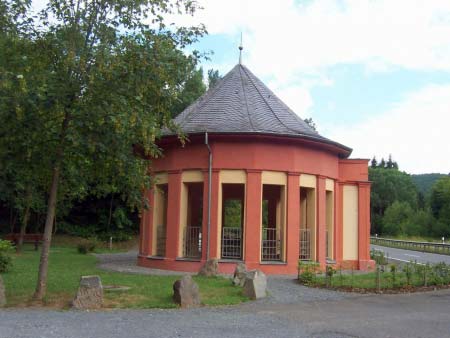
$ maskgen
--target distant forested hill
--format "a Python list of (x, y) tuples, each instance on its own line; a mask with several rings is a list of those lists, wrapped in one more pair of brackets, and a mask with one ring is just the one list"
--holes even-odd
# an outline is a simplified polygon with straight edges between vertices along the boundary
[(412, 178), (414, 182), (417, 186), (419, 191), (423, 193), (423, 194), (427, 194), (430, 190), (435, 181), (444, 176), (447, 176), (444, 174), (435, 173), (432, 173), (428, 174), (423, 174), (411, 175)]

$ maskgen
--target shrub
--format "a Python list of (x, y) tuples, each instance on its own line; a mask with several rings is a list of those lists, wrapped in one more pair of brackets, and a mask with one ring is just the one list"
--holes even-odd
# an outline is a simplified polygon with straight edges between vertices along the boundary
[(299, 274), (298, 278), (301, 283), (307, 285), (313, 285), (315, 282), (316, 273), (319, 267), (319, 263), (309, 262), (299, 262)]
[(78, 253), (82, 254), (86, 254), (95, 250), (96, 246), (96, 242), (93, 240), (84, 242), (78, 244), (77, 249)]
[(388, 263), (388, 261), (384, 253), (385, 252), (373, 249), (370, 252), (370, 256), (372, 260), (373, 260), (379, 265), (387, 265)]
[(9, 271), (12, 267), (12, 259), (10, 255), (13, 249), (13, 244), (9, 241), (4, 240), (0, 240), (0, 273), (3, 273)]

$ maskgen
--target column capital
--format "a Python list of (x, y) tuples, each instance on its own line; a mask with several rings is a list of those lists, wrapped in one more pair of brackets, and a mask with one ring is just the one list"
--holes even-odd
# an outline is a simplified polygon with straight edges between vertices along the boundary
[[(213, 168), (211, 169), (212, 173), (216, 173), (220, 172), (220, 169), (216, 168)], [(208, 168), (204, 168), (200, 170), (202, 171), (202, 172), (207, 174), (209, 173), (209, 169)]]
[(299, 172), (287, 172), (287, 175), (290, 176), (299, 176), (302, 174)]
[(171, 170), (168, 170), (167, 173), (170, 174), (181, 174), (182, 172), (182, 170), (180, 169), (175, 169)]
[(246, 172), (249, 173), (262, 173), (262, 170), (256, 169), (246, 169)]
[(372, 184), (372, 182), (368, 181), (360, 181), (359, 183), (358, 181), (358, 186), (361, 187), (370, 187)]

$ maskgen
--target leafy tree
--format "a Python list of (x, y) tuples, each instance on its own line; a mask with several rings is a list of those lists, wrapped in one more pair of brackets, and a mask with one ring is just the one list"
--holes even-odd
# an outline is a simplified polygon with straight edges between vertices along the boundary
[(175, 117), (180, 113), (198, 98), (205, 93), (206, 87), (203, 81), (203, 68), (193, 69), (191, 73), (185, 82), (177, 100), (176, 100), (172, 109), (172, 116)]
[(388, 170), (381, 168), (369, 168), (369, 180), (372, 181), (371, 196), (371, 205), (372, 233), (383, 233), (383, 217), (387, 208), (396, 201), (405, 202), (413, 209), (417, 209), (417, 189), (411, 178), (411, 176), (406, 173), (396, 170)]
[(307, 118), (303, 120), (305, 121), (303, 122), (307, 122), (305, 123), (314, 130), (317, 131), (317, 127), (315, 122), (314, 122), (312, 118)]
[[(44, 236), (35, 299), (42, 299), (46, 291), (49, 250), (59, 193), (69, 200), (81, 198), (91, 192), (100, 196), (117, 191), (125, 192), (127, 203), (138, 207), (142, 206), (141, 191), (151, 183), (147, 175), (148, 159), (160, 153), (155, 141), (160, 135), (163, 127), (174, 128), (170, 121), (170, 109), (178, 91), (185, 79), (184, 69), (192, 69), (199, 57), (198, 53), (187, 56), (180, 50), (204, 33), (203, 27), (166, 29), (163, 16), (174, 11), (194, 12), (196, 3), (186, 0), (147, 0), (73, 1), (51, 0), (34, 25), (15, 25), (16, 35), (2, 31), (2, 40), (12, 44), (24, 42), (27, 48), (2, 50), (2, 90), (0, 94), (1, 120), (8, 119), (13, 126), (25, 121), (30, 124), (8, 130), (2, 128), (2, 138), (13, 140), (13, 131), (20, 132), (15, 137), (27, 137), (29, 131), (40, 130), (36, 151), (44, 158), (36, 160), (36, 165), (49, 184)], [(9, 1), (7, 6), (2, 6), (2, 21), (14, 22), (14, 3), (20, 3), (24, 22), (29, 23), (28, 1)], [(141, 156), (135, 156), (132, 150), (134, 145), (139, 145)], [(8, 147), (12, 141), (8, 141), (1, 147)], [(3, 55), (15, 52), (4, 60)]]
[(220, 75), (218, 70), (210, 69), (209, 69), (207, 73), (208, 73), (208, 89), (212, 89), (222, 77), (221, 75)]
[(383, 219), (383, 233), (391, 235), (406, 235), (408, 232), (408, 227), (409, 223), (412, 218), (413, 214), (413, 210), (407, 202), (402, 202), (396, 201), (388, 207), (385, 212)]
[(436, 228), (434, 230), (435, 235), (439, 236), (443, 235), (448, 236), (450, 233), (450, 176), (445, 176), (436, 181), (431, 190), (430, 203), (431, 209), (434, 216), (437, 220)]

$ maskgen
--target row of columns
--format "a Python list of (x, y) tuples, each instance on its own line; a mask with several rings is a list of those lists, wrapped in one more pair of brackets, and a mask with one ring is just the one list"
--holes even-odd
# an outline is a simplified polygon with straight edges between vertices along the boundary
[[(244, 239), (244, 259), (247, 265), (251, 268), (260, 264), (261, 242), (262, 170), (247, 170), (245, 200)], [(299, 256), (300, 206), (300, 173), (288, 172), (287, 177), (286, 230), (286, 262), (288, 266), (297, 268)], [(166, 230), (166, 259), (175, 260), (179, 257), (181, 204), (182, 171), (168, 171), (168, 208)], [(359, 244), (358, 257), (361, 262), (370, 260), (369, 253), (370, 209), (370, 183), (364, 182), (352, 182), (358, 185), (358, 204), (359, 208), (358, 219), (358, 238)], [(323, 267), (326, 263), (326, 177), (317, 175), (316, 194), (316, 260)], [(209, 249), (209, 258), (220, 258), (219, 245), (218, 240), (220, 240), (218, 223), (220, 170), (212, 170), (210, 242)], [(334, 257), (338, 262), (342, 260), (343, 244), (343, 188), (346, 183), (336, 181), (334, 191), (334, 219)], [(141, 254), (147, 256), (151, 255), (152, 249), (153, 218), (151, 209), (143, 214), (141, 226)], [(208, 172), (204, 171), (203, 190), (202, 261), (207, 259), (207, 248)], [(152, 207), (154, 200), (154, 195), (151, 190), (147, 196)]]

